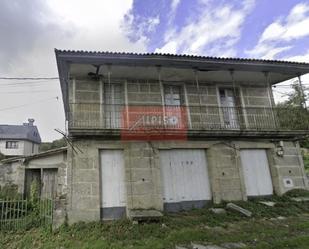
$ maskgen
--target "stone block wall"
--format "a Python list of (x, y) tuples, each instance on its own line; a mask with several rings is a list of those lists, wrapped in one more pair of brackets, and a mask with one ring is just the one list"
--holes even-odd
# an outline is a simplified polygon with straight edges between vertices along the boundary
[(69, 221), (71, 223), (81, 220), (87, 221), (100, 219), (101, 196), (100, 171), (100, 166), (99, 155), (101, 150), (108, 149), (122, 149), (124, 152), (125, 172), (125, 176), (127, 196), (127, 209), (153, 209), (162, 210), (160, 175), (160, 171), (153, 152), (153, 148), (146, 142), (128, 142), (114, 141), (92, 140), (75, 140), (73, 145), (78, 147), (83, 152), (78, 154), (71, 151), (68, 154), (69, 160), (68, 171), (68, 187), (69, 191), (67, 208)]
[[(125, 177), (127, 196), (127, 212), (129, 216), (131, 210), (142, 209), (150, 209), (163, 210), (162, 187), (159, 153), (160, 149), (183, 149), (188, 148), (205, 149), (213, 202), (218, 203), (225, 201), (247, 200), (246, 190), (240, 156), (240, 149), (265, 149), (267, 153), (274, 191), (278, 196), (293, 188), (306, 188), (305, 174), (297, 143), (287, 141), (283, 142), (284, 156), (280, 158), (277, 154), (278, 144), (267, 140), (242, 141), (238, 140), (230, 141), (180, 141), (176, 142), (168, 141), (155, 141), (151, 142), (141, 141), (130, 141), (124, 142), (120, 141), (91, 139), (76, 139), (73, 144), (83, 152), (78, 154), (69, 149), (68, 158), (68, 191), (66, 207), (70, 224), (81, 220), (88, 221), (100, 219), (101, 196), (100, 167), (99, 154), (102, 149), (120, 149), (124, 150)], [(291, 179), (294, 187), (286, 187), (282, 181), (287, 178)]]
[[(290, 190), (295, 188), (299, 188), (308, 189), (308, 181), (304, 169), (304, 165), (300, 149), (298, 142), (287, 141), (283, 141), (280, 143), (276, 143), (276, 147), (271, 151), (273, 156), (270, 160), (273, 167), (273, 182), (275, 185), (276, 194), (281, 195)], [(283, 156), (278, 155), (278, 151), (283, 150)]]
[(244, 187), (242, 173), (240, 166), (240, 162), (239, 153), (234, 143), (228, 143), (220, 142), (212, 145), (207, 151), (207, 158), (209, 162), (211, 173), (211, 180), (213, 188), (213, 201), (216, 203), (220, 203), (221, 201), (242, 200), (246, 200), (247, 198), (243, 191)]
[(16, 160), (16, 161), (5, 163), (0, 163), (0, 187), (4, 187), (3, 186), (12, 184), (18, 186), (18, 193), (23, 194), (24, 190), (25, 172), (23, 165), (21, 160)]

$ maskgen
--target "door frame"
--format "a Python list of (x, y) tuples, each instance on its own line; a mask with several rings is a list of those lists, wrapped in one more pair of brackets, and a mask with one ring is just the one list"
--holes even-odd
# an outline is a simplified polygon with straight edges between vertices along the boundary
[[(239, 91), (239, 94), (240, 106), (238, 106), (238, 107), (242, 108), (245, 106), (242, 92), (242, 89), (240, 85), (236, 85), (235, 87), (230, 83), (226, 83), (228, 84), (216, 84), (216, 88), (217, 102), (219, 109), (220, 123), (223, 129), (224, 126), (224, 129), (230, 129), (225, 127), (224, 119), (222, 109), (221, 109), (222, 107), (220, 97), (220, 90), (221, 88), (228, 89), (232, 89), (233, 93), (234, 92), (234, 88)], [(241, 124), (238, 122), (238, 129), (234, 128), (234, 130), (238, 130), (241, 128)], [(239, 121), (240, 121), (239, 116), (239, 115), (236, 111), (237, 118), (238, 116), (238, 121)], [(235, 100), (235, 104), (236, 102), (236, 96), (234, 96)], [(237, 107), (237, 106), (236, 104), (235, 107)]]
[(108, 146), (101, 148), (98, 149), (98, 154), (99, 160), (98, 158), (99, 168), (98, 166), (99, 172), (99, 194), (100, 202), (99, 200), (100, 206), (99, 205), (100, 211), (100, 220), (114, 220), (112, 219), (106, 218), (108, 219), (104, 219), (103, 214), (103, 192), (102, 165), (102, 161), (101, 156), (103, 151), (108, 151), (106, 150), (113, 151), (122, 151), (124, 166), (124, 174), (125, 194), (126, 201), (125, 210), (125, 217), (128, 217), (128, 207), (127, 196), (128, 198), (127, 189), (127, 185), (126, 172), (125, 155), (125, 150), (122, 146), (122, 148), (118, 148), (116, 145), (111, 147)]
[[(257, 146), (253, 147), (249, 146), (247, 147), (242, 147), (238, 148), (238, 153), (237, 153), (240, 160), (239, 161), (239, 170), (241, 178), (242, 188), (244, 200), (256, 198), (265, 197), (275, 195), (273, 194), (277, 192), (276, 190), (276, 187), (274, 181), (273, 162), (272, 164), (270, 153), (271, 155), (271, 148), (267, 147), (262, 148)], [(267, 164), (269, 172), (270, 179), (272, 187), (272, 194), (268, 195), (264, 195), (250, 196), (247, 195), (247, 187), (245, 181), (244, 166), (241, 160), (241, 155), (240, 151), (242, 150), (264, 150), (266, 155)]]
[[(193, 147), (173, 147), (167, 148), (161, 147), (163, 148), (158, 148), (159, 156), (160, 171), (161, 183), (162, 198), (163, 206), (167, 206), (164, 204), (169, 204), (176, 207), (172, 208), (163, 208), (165, 209), (169, 212), (177, 212), (183, 210), (187, 210), (192, 209), (193, 205), (195, 206), (195, 208), (200, 208), (206, 205), (207, 205), (208, 202), (212, 203), (213, 201), (213, 185), (212, 172), (210, 164), (208, 161), (207, 157), (208, 153), (206, 148), (197, 147), (191, 148)], [(209, 190), (210, 198), (209, 200), (188, 200), (168, 203), (163, 200), (164, 196), (164, 187), (163, 172), (162, 168), (163, 166), (161, 163), (160, 155), (160, 151), (171, 151), (173, 150), (197, 150), (202, 151), (203, 156), (205, 160), (205, 165), (204, 165), (208, 179), (208, 186)], [(194, 205), (194, 201), (196, 204)]]

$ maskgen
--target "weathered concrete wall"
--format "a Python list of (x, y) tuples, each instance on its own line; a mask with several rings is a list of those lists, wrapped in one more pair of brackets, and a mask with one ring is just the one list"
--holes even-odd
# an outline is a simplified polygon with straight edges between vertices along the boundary
[(58, 169), (57, 176), (58, 180), (57, 181), (57, 192), (56, 197), (60, 197), (66, 194), (67, 190), (67, 161), (66, 163), (67, 158), (66, 151), (62, 151), (55, 154), (52, 154), (39, 157), (30, 159), (23, 164), (24, 169)]
[(243, 181), (240, 169), (240, 162), (239, 155), (233, 143), (222, 143), (218, 142), (218, 143), (211, 146), (207, 151), (207, 158), (209, 162), (211, 173), (212, 179), (211, 177), (213, 196), (213, 200), (216, 204), (222, 201), (222, 200), (226, 201), (237, 200), (246, 200), (246, 195), (243, 194)]
[(153, 209), (162, 210), (163, 206), (162, 201), (162, 191), (160, 169), (158, 151), (153, 148), (151, 143), (147, 142), (127, 142), (125, 148), (125, 163), (126, 171), (127, 193), (128, 209)]
[[(281, 195), (286, 192), (292, 189), (297, 188), (303, 188), (308, 189), (308, 182), (307, 177), (305, 173), (303, 160), (298, 142), (286, 141), (282, 143), (277, 143), (275, 148), (272, 151), (272, 158), (270, 158), (271, 164), (273, 167), (273, 182), (275, 186), (276, 194)], [(282, 148), (283, 152), (283, 156), (279, 156), (277, 152), (280, 150), (281, 145), (283, 145)]]
[(124, 151), (125, 171), (125, 176), (127, 195), (127, 209), (155, 209), (162, 210), (160, 175), (160, 171), (158, 167), (158, 158), (153, 154), (153, 149), (148, 143), (140, 142), (130, 142), (93, 140), (76, 140), (73, 145), (77, 147), (83, 152), (73, 154), (72, 149), (68, 154), (68, 187), (69, 191), (67, 208), (69, 221), (71, 223), (81, 220), (96, 220), (100, 219), (101, 194), (100, 177), (100, 165), (99, 156), (100, 150), (107, 149), (121, 149)]
[(0, 186), (3, 187), (3, 186), (13, 184), (18, 186), (18, 193), (23, 194), (24, 189), (24, 185), (25, 173), (24, 168), (22, 164), (22, 161), (15, 161), (13, 162), (3, 163), (2, 165), (0, 162)]
[(266, 140), (244, 141), (185, 141), (173, 142), (169, 141), (159, 142), (138, 142), (134, 141), (130, 142), (113, 141), (89, 139), (80, 139), (74, 141), (74, 145), (84, 152), (75, 154), (70, 150), (68, 161), (68, 185), (69, 191), (67, 208), (69, 221), (71, 223), (82, 220), (87, 221), (100, 219), (101, 194), (99, 154), (100, 150), (109, 149), (121, 149), (124, 151), (125, 171), (125, 177), (127, 193), (127, 211), (134, 209), (152, 209), (163, 210), (162, 187), (159, 154), (159, 149), (186, 148), (194, 149), (192, 148), (205, 149), (206, 153), (213, 200), (216, 204), (222, 201), (247, 200), (243, 171), (240, 158), (240, 149), (265, 149), (267, 152), (270, 170), (275, 193), (280, 195), (292, 188), (284, 187), (283, 179), (288, 177), (292, 179), (294, 184), (294, 188), (305, 188), (304, 173), (303, 166), (297, 145), (291, 142), (284, 142), (284, 157), (280, 158), (277, 154), (278, 145)]

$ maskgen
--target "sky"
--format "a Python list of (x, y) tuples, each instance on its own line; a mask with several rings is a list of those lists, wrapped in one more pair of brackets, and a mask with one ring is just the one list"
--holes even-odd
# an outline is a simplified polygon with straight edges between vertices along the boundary
[[(309, 0), (155, 0), (43, 0), (0, 0), (0, 77), (58, 77), (54, 49), (138, 52), (153, 52), (202, 55), (208, 56), (274, 59), (309, 62)], [(0, 124), (21, 124), (29, 118), (34, 118), (40, 132), (43, 141), (51, 141), (62, 137), (54, 129), (65, 130), (65, 120), (59, 80), (0, 80)], [(282, 94), (288, 89), (279, 87), (275, 89), (276, 101), (282, 100)], [(309, 76), (303, 76), (303, 83), (309, 85)]]

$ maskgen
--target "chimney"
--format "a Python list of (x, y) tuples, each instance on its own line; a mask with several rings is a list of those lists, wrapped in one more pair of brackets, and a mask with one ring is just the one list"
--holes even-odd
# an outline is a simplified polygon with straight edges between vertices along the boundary
[(29, 126), (33, 126), (33, 124), (35, 120), (33, 118), (29, 118), (28, 121)]
[(23, 126), (33, 126), (33, 124), (35, 120), (33, 118), (29, 118), (28, 121), (28, 123), (23, 123)]

